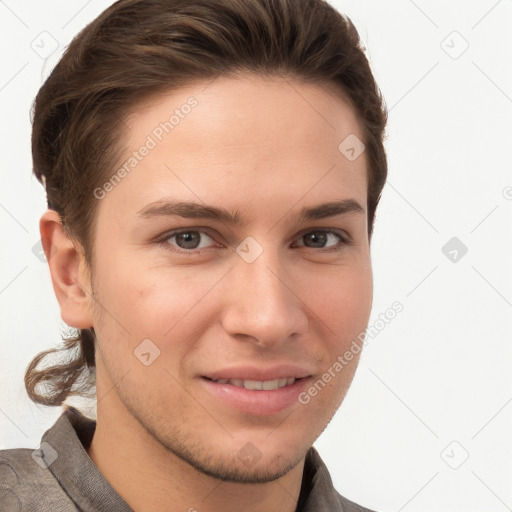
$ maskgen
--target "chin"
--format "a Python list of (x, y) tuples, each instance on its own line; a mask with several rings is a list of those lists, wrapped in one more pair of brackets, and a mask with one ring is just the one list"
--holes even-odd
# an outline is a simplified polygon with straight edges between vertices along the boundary
[(202, 473), (221, 481), (237, 483), (258, 484), (272, 482), (284, 476), (298, 464), (304, 458), (305, 454), (293, 454), (286, 456), (280, 454), (268, 457), (260, 453), (258, 449), (249, 442), (246, 446), (246, 454), (242, 455), (238, 451), (235, 458), (226, 454), (224, 456), (220, 454), (211, 455), (207, 457), (192, 457), (174, 452), (189, 464)]
[(287, 436), (287, 440), (280, 436), (272, 442), (271, 435), (266, 437), (245, 435), (221, 439), (203, 439), (197, 437), (163, 434), (161, 431), (155, 436), (168, 451), (199, 472), (221, 481), (241, 483), (265, 483), (274, 481), (284, 476), (302, 461), (311, 445), (306, 435), (301, 436), (299, 440), (295, 435)]

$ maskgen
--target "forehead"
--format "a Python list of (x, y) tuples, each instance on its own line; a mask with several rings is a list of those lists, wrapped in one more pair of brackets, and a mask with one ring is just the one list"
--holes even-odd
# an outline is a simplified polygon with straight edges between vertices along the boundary
[[(194, 108), (196, 121), (193, 126), (195, 132), (199, 137), (201, 124), (206, 128), (206, 123), (198, 123), (198, 117), (204, 121), (205, 116), (213, 121), (221, 121), (214, 132), (208, 131), (207, 143), (216, 133), (220, 135), (231, 128), (246, 127), (251, 124), (258, 125), (263, 119), (266, 123), (265, 130), (269, 136), (279, 132), (280, 127), (289, 124), (291, 118), (306, 121), (311, 128), (321, 131), (329, 129), (341, 135), (347, 131), (363, 138), (362, 123), (346, 94), (341, 87), (333, 83), (325, 83), (319, 84), (306, 82), (284, 75), (262, 75), (245, 72), (235, 72), (230, 75), (222, 75), (215, 78), (192, 82), (188, 85), (150, 95), (135, 103), (125, 115), (125, 122), (134, 136), (133, 128), (143, 128), (147, 131), (154, 123), (169, 120), (174, 112), (183, 120), (183, 110), (188, 111), (187, 105), (193, 97), (199, 108)], [(174, 126), (180, 123), (175, 119)], [(240, 137), (245, 134), (239, 131)], [(185, 116), (190, 112), (184, 112)]]
[(324, 197), (327, 190), (337, 199), (342, 195), (364, 195), (366, 184), (366, 154), (351, 162), (340, 150), (340, 144), (350, 136), (363, 141), (361, 124), (354, 110), (334, 86), (307, 84), (290, 78), (255, 76), (224, 76), (204, 81), (152, 96), (137, 104), (124, 120), (128, 129), (123, 139), (125, 151), (113, 174), (124, 165), (125, 171), (101, 206), (116, 200), (120, 209), (137, 211), (164, 195), (196, 200), (252, 202), (257, 199), (283, 202), (294, 201), (308, 193), (312, 200), (316, 195)]

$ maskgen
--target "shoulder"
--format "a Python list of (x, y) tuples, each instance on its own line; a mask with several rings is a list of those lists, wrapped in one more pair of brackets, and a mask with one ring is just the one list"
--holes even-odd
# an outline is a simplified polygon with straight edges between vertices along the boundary
[(65, 493), (41, 456), (41, 451), (27, 448), (0, 450), (0, 510), (5, 510), (10, 512), (35, 511), (45, 512), (54, 511), (76, 511), (76, 509)]
[(332, 511), (341, 512), (375, 512), (356, 503), (342, 496), (335, 488), (328, 470), (316, 449), (312, 446), (307, 455), (303, 482), (306, 486), (308, 495), (304, 507), (298, 509), (307, 512)]
[(376, 512), (374, 511), (366, 508), (353, 502), (342, 496), (336, 491), (335, 491), (337, 495), (340, 502), (342, 512)]

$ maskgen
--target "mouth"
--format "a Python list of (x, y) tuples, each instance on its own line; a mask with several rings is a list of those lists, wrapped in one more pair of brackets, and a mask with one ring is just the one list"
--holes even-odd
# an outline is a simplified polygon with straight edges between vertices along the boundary
[(207, 377), (203, 377), (209, 380), (221, 384), (227, 384), (248, 390), (254, 390), (269, 391), (283, 388), (292, 385), (301, 378), (291, 377), (286, 377), (269, 380), (236, 379), (238, 378), (211, 379)]
[[(237, 371), (220, 372), (216, 375), (201, 376), (200, 380), (208, 397), (208, 401), (231, 414), (238, 413), (249, 415), (270, 417), (283, 411), (292, 409), (299, 406), (298, 396), (311, 384), (312, 375), (302, 371), (289, 371), (288, 376), (285, 371), (275, 372), (254, 372), (241, 372)], [(240, 373), (248, 373), (253, 375), (242, 375), (249, 378), (241, 378)], [(260, 373), (270, 373), (270, 375), (264, 375)]]

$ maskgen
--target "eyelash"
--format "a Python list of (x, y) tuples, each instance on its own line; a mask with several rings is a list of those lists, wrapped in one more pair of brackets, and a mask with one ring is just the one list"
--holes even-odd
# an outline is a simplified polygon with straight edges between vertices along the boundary
[[(213, 247), (186, 250), (172, 245), (168, 243), (168, 240), (182, 233), (187, 233), (191, 232), (204, 234), (213, 239), (211, 235), (204, 231), (189, 228), (172, 231), (164, 235), (155, 241), (156, 244), (171, 252), (188, 256), (198, 256), (209, 250), (214, 249)], [(352, 245), (352, 240), (346, 235), (344, 233), (337, 230), (325, 228), (321, 228), (317, 229), (312, 229), (303, 233), (299, 238), (301, 238), (308, 234), (315, 233), (333, 234), (339, 238), (340, 244), (334, 247), (322, 248), (306, 247), (305, 245), (299, 246), (311, 249), (326, 252), (334, 252), (341, 251), (346, 246)]]

